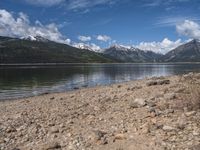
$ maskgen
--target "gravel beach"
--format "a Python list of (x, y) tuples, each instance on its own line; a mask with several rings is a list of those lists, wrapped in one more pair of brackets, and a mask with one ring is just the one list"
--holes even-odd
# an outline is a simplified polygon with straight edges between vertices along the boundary
[(65, 150), (174, 150), (200, 150), (200, 73), (189, 73), (189, 74), (165, 77), (157, 77), (106, 86), (99, 86), (91, 88), (85, 88), (63, 93), (49, 94), (33, 97), (15, 100), (10, 100), (0, 101), (0, 150), (52, 150), (56, 149)]

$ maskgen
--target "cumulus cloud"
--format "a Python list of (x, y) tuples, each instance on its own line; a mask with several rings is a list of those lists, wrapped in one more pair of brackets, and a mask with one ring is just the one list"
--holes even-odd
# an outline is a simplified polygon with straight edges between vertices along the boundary
[(105, 42), (107, 42), (111, 40), (111, 37), (110, 37), (106, 35), (98, 35), (97, 38), (97, 40)]
[(134, 46), (136, 47), (143, 50), (150, 50), (155, 52), (164, 54), (177, 47), (181, 45), (182, 44), (184, 43), (180, 40), (182, 39), (175, 40), (177, 41), (172, 41), (167, 38), (164, 39), (160, 42), (142, 42), (137, 45)]
[(44, 25), (39, 21), (37, 20), (34, 25), (31, 25), (30, 21), (27, 15), (21, 12), (18, 15), (16, 18), (9, 12), (5, 10), (1, 9), (0, 10), (0, 35), (4, 36), (15, 37), (19, 37), (19, 38), (23, 37), (27, 37), (31, 36), (35, 37), (36, 36), (40, 36), (47, 39), (57, 42), (69, 44), (70, 43), (70, 39), (66, 39), (59, 31), (56, 24), (52, 23), (50, 24)]
[(27, 3), (39, 6), (48, 6), (46, 7), (56, 5), (61, 4), (59, 3), (66, 1), (64, 0), (25, 0)]
[(186, 36), (190, 38), (196, 39), (200, 39), (200, 25), (197, 23), (193, 21), (189, 20), (185, 20), (185, 21), (176, 25), (176, 29), (179, 34), (182, 35)]
[(89, 36), (78, 36), (78, 39), (83, 42), (91, 41), (91, 37)]

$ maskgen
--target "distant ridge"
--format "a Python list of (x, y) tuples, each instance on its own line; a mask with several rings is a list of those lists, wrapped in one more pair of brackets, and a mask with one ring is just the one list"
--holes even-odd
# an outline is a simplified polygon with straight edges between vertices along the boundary
[(33, 39), (27, 38), (29, 39), (20, 39), (0, 36), (0, 64), (23, 63), (75, 63), (108, 63), (115, 62), (115, 61), (107, 57), (106, 57), (102, 54), (96, 53), (88, 50), (84, 50), (80, 49), (64, 44), (57, 43), (52, 41), (50, 41), (41, 37), (37, 37)]
[(159, 62), (159, 58), (163, 55), (151, 51), (147, 51), (141, 50), (137, 48), (132, 47), (128, 47), (120, 45), (114, 45), (109, 48), (104, 50), (103, 53), (104, 54), (109, 57), (117, 59), (122, 62)]
[(200, 62), (200, 41), (195, 39), (191, 41), (178, 47), (173, 50), (169, 52), (161, 58), (164, 62)]
[(0, 64), (17, 64), (36, 63), (115, 63), (117, 62), (122, 63), (126, 62), (135, 63), (170, 62), (200, 62), (200, 41), (195, 39), (172, 50), (164, 55), (149, 51), (127, 46), (119, 45), (116, 44), (106, 49), (99, 50), (97, 52), (89, 47), (90, 46), (80, 45), (80, 48), (75, 47), (65, 44), (57, 43), (44, 38), (39, 36), (35, 37), (30, 36), (25, 38), (20, 38), (22, 39), (16, 38), (6, 37), (0, 36)]

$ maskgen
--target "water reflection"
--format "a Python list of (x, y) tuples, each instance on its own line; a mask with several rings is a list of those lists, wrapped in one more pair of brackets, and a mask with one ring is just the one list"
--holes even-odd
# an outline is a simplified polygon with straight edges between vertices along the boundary
[(147, 77), (158, 76), (163, 76), (176, 74), (180, 74), (192, 71), (200, 71), (200, 64), (94, 64), (82, 65), (80, 64), (76, 65), (72, 65), (58, 66), (49, 66), (15, 67), (0, 67), (0, 99), (3, 99), (20, 97), (37, 95), (42, 93), (51, 92), (60, 92), (69, 90), (73, 89), (77, 87), (82, 87), (99, 85), (103, 85), (133, 80), (140, 79)]

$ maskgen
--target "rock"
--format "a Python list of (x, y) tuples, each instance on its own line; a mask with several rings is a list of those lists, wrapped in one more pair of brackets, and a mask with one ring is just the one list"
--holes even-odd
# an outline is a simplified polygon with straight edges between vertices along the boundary
[(170, 84), (170, 80), (161, 80), (157, 81), (158, 83), (158, 85)]
[(187, 121), (184, 115), (182, 115), (182, 116), (178, 118), (177, 123), (177, 128), (181, 130), (182, 130), (186, 127), (187, 123)]
[(44, 150), (50, 150), (61, 149), (61, 147), (59, 143), (55, 142), (51, 143), (50, 143), (43, 145), (41, 149)]
[(117, 88), (121, 88), (122, 86), (123, 85), (118, 85)]
[(95, 136), (95, 140), (101, 140), (101, 138), (103, 138), (107, 133), (103, 131), (97, 130), (95, 132), (94, 130)]
[(142, 89), (142, 86), (135, 86), (131, 88), (131, 92), (132, 91), (139, 89)]
[(123, 134), (117, 134), (114, 136), (114, 140), (125, 140), (126, 138), (127, 137)]
[(56, 127), (52, 127), (50, 130), (51, 133), (59, 133), (59, 129)]
[(185, 112), (185, 114), (187, 117), (194, 116), (196, 113), (196, 111), (191, 111), (189, 112)]
[(147, 105), (150, 107), (155, 107), (157, 105), (153, 102), (147, 102)]
[(168, 109), (164, 111), (165, 114), (169, 114), (174, 113), (174, 110), (172, 109)]
[(9, 126), (6, 130), (7, 133), (16, 132), (17, 130), (13, 127)]
[(196, 145), (193, 145), (191, 148), (190, 146), (190, 150), (200, 150), (200, 144)]
[(193, 75), (192, 71), (191, 73), (190, 73), (183, 75), (183, 78), (189, 80), (187, 79), (191, 79)]
[(11, 150), (21, 150), (18, 148), (14, 148)]
[(104, 138), (101, 138), (101, 140), (100, 144), (103, 145), (108, 144), (108, 141), (106, 137), (102, 137)]
[(172, 100), (176, 98), (176, 94), (174, 93), (168, 93), (164, 95), (164, 98), (167, 100)]
[(131, 109), (138, 108), (138, 107), (137, 103), (133, 102), (132, 101), (129, 105), (130, 110)]
[(4, 139), (0, 139), (0, 144), (1, 144), (5, 142)]
[(148, 134), (150, 131), (149, 126), (146, 126), (142, 128), (141, 132), (144, 134)]
[(55, 98), (56, 97), (51, 97), (50, 100), (54, 100)]
[(195, 131), (194, 130), (192, 134), (195, 136), (199, 136), (200, 134), (199, 132)]
[(151, 107), (149, 107), (148, 110), (148, 112), (153, 113), (157, 112), (156, 111), (155, 108)]
[(167, 132), (175, 131), (176, 129), (173, 127), (164, 125), (162, 129)]
[(79, 87), (75, 87), (72, 89), (77, 90), (79, 89)]
[(148, 86), (152, 86), (157, 85), (157, 81), (149, 81), (145, 84)]
[(155, 113), (156, 116), (159, 116), (163, 114), (163, 112), (159, 110), (156, 110)]
[(175, 93), (184, 93), (185, 89), (184, 87), (182, 88), (177, 89), (176, 88)]
[(137, 98), (131, 103), (130, 107), (131, 106), (134, 108), (138, 108), (142, 107), (146, 105), (146, 100), (145, 100), (141, 98)]
[(147, 86), (151, 86), (158, 85), (170, 84), (170, 80), (150, 80), (152, 81), (148, 81), (146, 84)]

